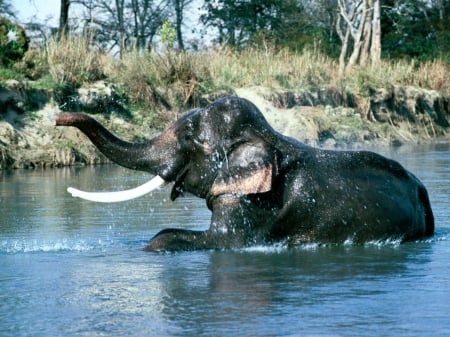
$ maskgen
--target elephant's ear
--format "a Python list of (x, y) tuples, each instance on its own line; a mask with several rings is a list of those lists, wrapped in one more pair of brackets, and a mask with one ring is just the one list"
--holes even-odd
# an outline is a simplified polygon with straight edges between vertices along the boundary
[(216, 196), (224, 194), (251, 194), (269, 192), (272, 188), (272, 183), (276, 168), (276, 157), (274, 151), (270, 151), (267, 145), (263, 142), (246, 142), (238, 145), (230, 152), (224, 160), (221, 168), (218, 172), (211, 189), (211, 194)]

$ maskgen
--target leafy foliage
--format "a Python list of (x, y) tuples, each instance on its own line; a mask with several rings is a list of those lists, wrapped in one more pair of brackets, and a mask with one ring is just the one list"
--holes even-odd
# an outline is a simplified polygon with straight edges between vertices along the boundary
[(382, 42), (384, 55), (393, 58), (410, 58), (429, 59), (437, 57), (445, 57), (449, 58), (450, 48), (450, 22), (448, 18), (450, 14), (450, 1), (441, 1), (442, 6), (431, 6), (429, 1), (419, 0), (400, 1), (396, 0), (391, 0), (386, 2), (382, 16)]
[(175, 29), (169, 21), (165, 21), (162, 26), (159, 32), (159, 35), (161, 39), (161, 42), (168, 48), (172, 48), (176, 40), (176, 31)]
[(11, 66), (22, 58), (27, 50), (28, 50), (29, 40), (25, 33), (24, 29), (19, 25), (14, 23), (8, 19), (0, 17), (0, 65), (7, 67)]
[(205, 0), (203, 8), (207, 11), (201, 18), (202, 22), (207, 26), (213, 27), (217, 29), (219, 33), (217, 41), (220, 45), (225, 43), (231, 46), (238, 47), (250, 46), (254, 43), (263, 40), (276, 41), (285, 40), (282, 33), (286, 28), (290, 28), (298, 20), (292, 20), (292, 14), (302, 11), (298, 1), (290, 0), (252, 0), (244, 1), (222, 0), (218, 1), (212, 0)]
[[(238, 1), (230, 0), (205, 0), (203, 7), (205, 14), (200, 18), (207, 27), (215, 28), (217, 32), (215, 41), (221, 45), (227, 45), (232, 47), (245, 48), (257, 46), (261, 47), (268, 43), (277, 47), (287, 47), (293, 50), (301, 50), (306, 47), (319, 50), (334, 58), (338, 56), (341, 45), (336, 32), (337, 10), (337, 0), (320, 0), (316, 1), (298, 0), (242, 0)], [(450, 0), (437, 1), (417, 0), (387, 0), (382, 2), (381, 15), (381, 42), (383, 55), (392, 58), (410, 58), (429, 59), (439, 57), (448, 59), (450, 54)]]
[(85, 31), (91, 31), (92, 39), (99, 47), (108, 52), (123, 54), (134, 49), (141, 50), (151, 49), (158, 31), (160, 30), (164, 22), (168, 21), (169, 13), (167, 8), (169, 0), (162, 1), (146, 0), (119, 0), (115, 1), (95, 0), (80, 0), (78, 2), (91, 9), (88, 14), (84, 19), (86, 23)]
[(22, 74), (28, 79), (35, 80), (41, 78), (45, 76), (49, 73), (49, 67), (48, 62), (47, 55), (38, 49), (29, 49), (24, 55), (21, 61), (16, 63), (13, 68), (18, 71)]

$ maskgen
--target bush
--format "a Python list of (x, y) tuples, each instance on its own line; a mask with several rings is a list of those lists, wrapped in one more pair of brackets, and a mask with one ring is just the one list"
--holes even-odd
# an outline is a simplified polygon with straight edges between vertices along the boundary
[(11, 67), (15, 63), (21, 60), (27, 50), (28, 50), (29, 40), (25, 33), (24, 29), (20, 26), (5, 18), (0, 17), (0, 65), (6, 67)]
[(126, 88), (132, 103), (150, 106), (157, 108), (162, 107), (170, 111), (174, 105), (180, 107), (190, 107), (198, 105), (202, 95), (210, 92), (212, 80), (206, 65), (201, 56), (183, 52), (177, 52), (172, 50), (168, 50), (162, 53), (150, 52), (132, 52), (126, 53), (109, 74), (111, 80), (120, 83)]
[(60, 40), (53, 39), (48, 42), (46, 47), (47, 55), (47, 60), (50, 74), (58, 85), (68, 85), (74, 88), (78, 88), (84, 83), (97, 81), (105, 78), (104, 68), (108, 66), (110, 58), (99, 51), (95, 50), (89, 46), (86, 38), (75, 36), (62, 37)]
[(24, 75), (29, 79), (36, 80), (46, 76), (49, 71), (49, 67), (47, 62), (47, 58), (44, 51), (39, 49), (29, 49), (25, 54), (21, 61), (16, 63), (13, 68)]

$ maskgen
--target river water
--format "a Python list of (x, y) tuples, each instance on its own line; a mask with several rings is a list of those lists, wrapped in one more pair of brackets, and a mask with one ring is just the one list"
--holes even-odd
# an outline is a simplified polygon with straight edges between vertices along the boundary
[(432, 239), (404, 244), (394, 243), (374, 243), (363, 246), (309, 246), (292, 249), (276, 246), (226, 251), (206, 251), (163, 254), (147, 253), (142, 250), (149, 238), (161, 229), (174, 226), (192, 229), (206, 229), (209, 223), (209, 214), (203, 200), (187, 197), (178, 199), (174, 204), (168, 199), (170, 187), (133, 201), (117, 204), (99, 204), (72, 198), (66, 191), (68, 185), (88, 190), (108, 190), (134, 187), (148, 179), (147, 175), (114, 166), (0, 172), (0, 336), (338, 336), (450, 336), (450, 144), (384, 150), (387, 155), (398, 160), (418, 176), (428, 187), (436, 219), (436, 234)]

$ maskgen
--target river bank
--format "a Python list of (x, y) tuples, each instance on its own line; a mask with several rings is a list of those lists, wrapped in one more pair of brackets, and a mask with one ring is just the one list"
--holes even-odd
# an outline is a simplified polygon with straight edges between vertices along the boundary
[[(382, 88), (372, 91), (369, 97), (358, 97), (331, 87), (326, 87), (320, 90), (299, 92), (274, 90), (263, 87), (251, 87), (234, 89), (231, 93), (249, 99), (260, 109), (270, 123), (276, 130), (313, 146), (328, 148), (372, 148), (376, 146), (397, 146), (437, 141), (448, 141), (450, 137), (450, 97), (444, 96), (436, 91), (412, 87), (393, 86), (389, 88)], [(53, 123), (53, 116), (65, 109), (53, 99), (52, 94), (29, 89), (22, 83), (12, 80), (8, 85), (0, 88), (0, 169), (50, 167), (60, 166), (101, 164), (108, 162), (81, 132), (73, 128), (56, 128)], [(160, 130), (153, 118), (147, 117), (145, 111), (127, 111), (127, 114), (115, 113), (117, 107), (113, 107), (110, 113), (94, 114), (96, 118), (120, 137), (132, 141), (141, 140), (157, 134)], [(77, 109), (94, 112), (99, 110), (108, 111), (108, 106), (121, 104), (115, 99), (114, 86), (100, 81), (89, 88), (80, 88)], [(168, 111), (166, 124), (172, 121), (184, 111)], [(223, 94), (219, 94), (214, 97), (202, 97), (202, 106)]]

